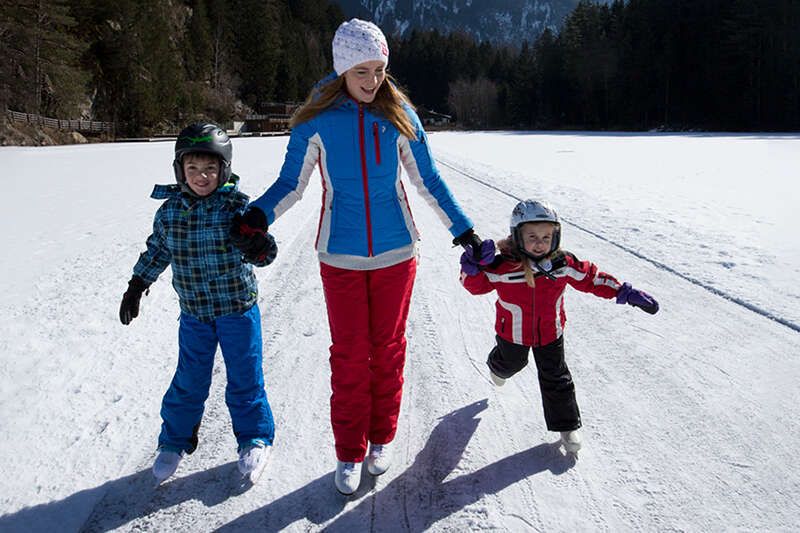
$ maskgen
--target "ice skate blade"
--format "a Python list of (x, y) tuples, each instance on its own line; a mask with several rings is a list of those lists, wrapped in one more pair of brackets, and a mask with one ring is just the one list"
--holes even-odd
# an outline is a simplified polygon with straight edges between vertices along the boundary
[(261, 477), (265, 468), (261, 468), (260, 470), (256, 471), (246, 474), (242, 475), (242, 480), (243, 484), (248, 484), (252, 486), (253, 485), (257, 484)]
[(256, 484), (262, 476), (266, 469), (267, 463), (268, 458), (264, 460), (264, 463), (259, 465), (256, 469), (249, 473), (244, 475), (243, 478), (247, 480), (252, 484)]
[(378, 477), (384, 474), (388, 471), (388, 467), (385, 469), (381, 470), (377, 470), (368, 468), (367, 470), (370, 476), (374, 477)]
[(502, 387), (506, 382), (506, 378), (503, 378), (497, 375), (490, 371), (490, 378), (493, 384), (497, 387)]

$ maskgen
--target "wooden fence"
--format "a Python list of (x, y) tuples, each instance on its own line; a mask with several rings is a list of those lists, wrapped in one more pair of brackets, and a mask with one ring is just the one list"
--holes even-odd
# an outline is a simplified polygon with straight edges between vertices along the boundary
[(51, 118), (33, 114), (30, 114), (7, 110), (6, 114), (12, 121), (38, 125), (55, 129), (70, 131), (75, 131), (91, 133), (109, 133), (113, 134), (115, 129), (113, 122), (106, 122), (82, 120), (67, 120)]

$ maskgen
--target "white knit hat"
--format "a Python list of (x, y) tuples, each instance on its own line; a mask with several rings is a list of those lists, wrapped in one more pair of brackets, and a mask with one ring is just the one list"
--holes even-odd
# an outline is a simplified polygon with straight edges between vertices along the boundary
[(364, 62), (376, 60), (382, 61), (384, 65), (388, 64), (389, 51), (385, 36), (377, 25), (371, 22), (354, 18), (349, 21), (343, 22), (336, 31), (332, 43), (334, 69), (339, 76), (343, 75), (349, 69)]

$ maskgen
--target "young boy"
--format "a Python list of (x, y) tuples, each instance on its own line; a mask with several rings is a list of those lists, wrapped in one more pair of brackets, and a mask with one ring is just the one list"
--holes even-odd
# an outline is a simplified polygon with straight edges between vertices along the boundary
[(636, 306), (651, 314), (658, 312), (658, 304), (653, 297), (600, 271), (592, 262), (579, 260), (572, 254), (560, 249), (561, 226), (557, 213), (550, 207), (535, 200), (526, 200), (516, 205), (511, 216), (509, 237), (498, 243), (500, 254), (495, 257), (495, 244), (490, 240), (482, 241), (478, 254), (468, 246), (461, 258), (461, 282), (471, 294), (484, 294), (496, 290), (498, 294), (495, 329), (497, 343), (490, 353), (487, 362), (493, 383), (499, 386), (527, 365), (530, 350), (534, 354), (547, 429), (560, 432), (565, 451), (575, 455), (582, 446), (578, 430), (582, 425), (575, 394), (575, 387), (564, 357), (563, 333), (566, 317), (563, 298), (566, 286), (604, 298), (616, 298), (617, 303)]
[[(251, 266), (243, 261), (242, 253), (232, 245), (229, 233), (232, 220), (247, 205), (248, 197), (237, 190), (238, 177), (231, 172), (232, 144), (227, 134), (214, 124), (193, 124), (182, 130), (176, 142), (173, 166), (177, 184), (155, 186), (151, 198), (165, 201), (155, 214), (152, 233), (147, 240), (147, 249), (140, 256), (120, 306), (120, 321), (127, 326), (138, 315), (141, 296), (168, 266), (172, 266), (173, 286), (179, 296), (180, 308), (178, 367), (162, 402), (161, 415), (163, 422), (158, 442), (158, 452), (152, 471), (158, 484), (174, 474), (183, 456), (194, 451), (198, 443), (197, 434), (211, 382), (213, 364), (217, 345), (221, 346), (227, 374), (226, 400), (238, 444), (240, 472), (253, 483), (263, 470), (274, 436), (274, 421), (264, 388), (260, 313), (257, 303), (257, 284)], [(264, 231), (262, 238), (269, 244), (264, 255), (243, 258), (261, 267), (271, 263), (277, 251), (273, 237)]]

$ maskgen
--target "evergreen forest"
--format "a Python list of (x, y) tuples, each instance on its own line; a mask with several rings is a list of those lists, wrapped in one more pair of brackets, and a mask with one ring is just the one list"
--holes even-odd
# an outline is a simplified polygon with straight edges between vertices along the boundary
[[(800, 130), (800, 2), (794, 0), (619, 0), (603, 4), (582, 0), (557, 32), (548, 30), (514, 46), (496, 46), (459, 33), (414, 32), (402, 39), (389, 35), (390, 72), (406, 90), (417, 107), (451, 115), (459, 126), (467, 128), (779, 131)], [(82, 118), (114, 122), (120, 135), (146, 135), (173, 131), (189, 121), (204, 118), (224, 124), (264, 110), (272, 102), (302, 102), (313, 84), (331, 70), (330, 42), (336, 27), (346, 18), (339, 7), (324, 0), (13, 0), (0, 6), (0, 108), (60, 118)]]

